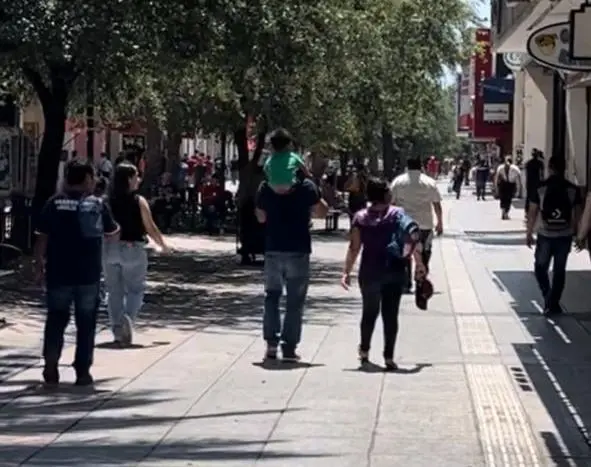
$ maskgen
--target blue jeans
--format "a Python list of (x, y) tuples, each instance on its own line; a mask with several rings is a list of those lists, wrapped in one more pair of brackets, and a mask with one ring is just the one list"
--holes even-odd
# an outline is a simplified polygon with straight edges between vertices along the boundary
[(107, 241), (104, 245), (104, 267), (105, 279), (108, 295), (108, 309), (111, 326), (116, 340), (121, 337), (122, 323), (125, 314), (134, 322), (143, 304), (148, 264), (148, 257), (144, 242), (137, 242)]
[[(545, 307), (551, 307), (558, 306), (565, 286), (567, 260), (572, 247), (572, 236), (554, 237), (546, 237), (542, 235), (538, 235), (536, 244), (534, 269), (536, 278), (540, 289), (545, 301)], [(552, 283), (550, 283), (548, 272), (551, 260), (553, 262), (552, 279)]]
[[(294, 352), (301, 338), (303, 312), (310, 276), (310, 259), (309, 254), (282, 252), (266, 252), (265, 257), (265, 296), (263, 326), (263, 336), (268, 345), (277, 346), (282, 341), (284, 349)], [(286, 290), (286, 311), (282, 326), (279, 305), (284, 285)]]
[(47, 312), (44, 333), (43, 355), (46, 365), (56, 365), (60, 360), (64, 344), (64, 333), (70, 319), (70, 308), (73, 303), (76, 328), (76, 344), (75, 359), (73, 365), (77, 373), (83, 374), (89, 370), (92, 365), (95, 341), (96, 322), (99, 299), (99, 285), (98, 280), (96, 284), (87, 285), (50, 287), (47, 290)]

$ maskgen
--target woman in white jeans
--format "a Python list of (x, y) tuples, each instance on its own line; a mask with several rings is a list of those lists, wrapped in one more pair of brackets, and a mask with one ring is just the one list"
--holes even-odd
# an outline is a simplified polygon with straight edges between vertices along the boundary
[(104, 243), (104, 270), (108, 296), (108, 309), (115, 343), (123, 347), (131, 346), (133, 334), (133, 324), (143, 304), (148, 264), (148, 257), (146, 249), (148, 235), (165, 252), (169, 251), (161, 233), (155, 224), (148, 203), (145, 198), (136, 193), (139, 183), (138, 169), (133, 165), (128, 163), (121, 163), (115, 169), (108, 201), (115, 220), (121, 227), (119, 239)]

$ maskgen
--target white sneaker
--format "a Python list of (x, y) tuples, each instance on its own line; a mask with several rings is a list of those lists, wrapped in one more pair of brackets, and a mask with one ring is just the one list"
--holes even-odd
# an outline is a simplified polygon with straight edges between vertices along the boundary
[(121, 327), (121, 343), (129, 347), (132, 343), (133, 339), (133, 323), (130, 317), (125, 313), (122, 318)]

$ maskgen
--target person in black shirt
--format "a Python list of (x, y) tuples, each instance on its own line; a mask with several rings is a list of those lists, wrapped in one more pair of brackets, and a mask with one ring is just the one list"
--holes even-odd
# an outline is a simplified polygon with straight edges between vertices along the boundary
[(486, 188), (486, 184), (490, 176), (490, 169), (484, 159), (481, 159), (478, 164), (475, 170), (475, 179), (477, 200), (485, 200)]
[(116, 235), (120, 231), (108, 207), (101, 198), (91, 195), (95, 188), (95, 172), (92, 164), (76, 159), (68, 163), (65, 170), (65, 189), (48, 200), (41, 213), (36, 230), (35, 256), (36, 274), (38, 281), (45, 280), (47, 291), (47, 312), (44, 334), (43, 355), (45, 362), (43, 377), (47, 385), (59, 384), (58, 366), (64, 343), (64, 333), (70, 318), (70, 308), (73, 302), (77, 333), (74, 365), (77, 385), (91, 385), (93, 380), (89, 370), (92, 364), (95, 340), (95, 332), (101, 279), (103, 237)]
[[(563, 312), (560, 302), (565, 285), (567, 260), (570, 253), (578, 221), (578, 209), (582, 203), (581, 195), (577, 186), (565, 179), (565, 162), (562, 158), (551, 157), (548, 165), (549, 177), (540, 183), (537, 191), (533, 193), (530, 202), (527, 224), (526, 243), (530, 248), (535, 244), (534, 272), (541, 292), (544, 299), (544, 314), (549, 315), (559, 314)], [(552, 281), (550, 281), (548, 272), (552, 263)], [(534, 241), (534, 229), (537, 229), (537, 235)]]

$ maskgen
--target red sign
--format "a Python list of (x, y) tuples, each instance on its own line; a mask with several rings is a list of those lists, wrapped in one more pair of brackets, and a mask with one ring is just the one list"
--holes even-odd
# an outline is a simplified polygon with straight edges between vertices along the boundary
[(473, 65), (473, 74), (472, 78), (474, 83), (473, 115), (472, 130), (472, 137), (475, 139), (495, 141), (503, 147), (506, 153), (510, 148), (512, 143), (512, 125), (511, 121), (499, 124), (495, 123), (485, 122), (484, 117), (484, 107), (482, 83), (485, 79), (490, 78), (493, 74), (493, 56), (491, 50), (491, 34), (489, 29), (481, 28), (475, 31), (476, 50), (471, 58)]

